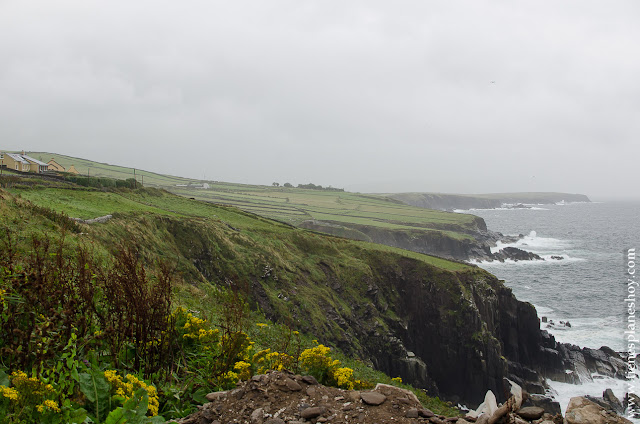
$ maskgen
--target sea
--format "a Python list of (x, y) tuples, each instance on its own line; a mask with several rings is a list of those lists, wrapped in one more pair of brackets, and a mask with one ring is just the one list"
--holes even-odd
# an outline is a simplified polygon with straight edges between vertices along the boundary
[[(541, 328), (548, 330), (559, 341), (592, 348), (607, 346), (619, 352), (627, 351), (626, 329), (627, 317), (628, 250), (635, 248), (640, 254), (640, 202), (619, 202), (560, 203), (553, 205), (530, 205), (526, 208), (475, 209), (455, 212), (469, 213), (482, 217), (490, 230), (497, 231), (507, 235), (525, 235), (522, 239), (508, 245), (539, 254), (545, 261), (528, 261), (482, 262), (477, 264), (506, 282), (518, 299), (532, 303), (536, 307), (539, 317), (545, 317), (555, 325), (541, 322)], [(630, 386), (625, 381), (595, 376), (593, 382), (577, 385), (548, 381), (551, 388), (550, 394), (558, 400), (564, 413), (570, 397), (586, 395), (601, 396), (605, 388), (611, 388), (619, 399), (623, 399)], [(493, 251), (508, 246), (500, 243)], [(640, 302), (637, 314), (640, 320)], [(632, 390), (640, 395), (640, 389)], [(552, 259), (552, 255), (563, 259)]]

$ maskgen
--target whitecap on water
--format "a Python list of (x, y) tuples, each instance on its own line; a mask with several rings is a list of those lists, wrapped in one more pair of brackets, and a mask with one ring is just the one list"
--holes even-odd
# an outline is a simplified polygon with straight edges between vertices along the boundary
[(512, 207), (506, 206), (495, 208), (482, 208), (460, 209), (453, 209), (453, 212), (458, 213), (471, 213), (481, 211), (547, 211), (551, 209), (536, 206), (524, 205), (528, 207)]
[(572, 242), (568, 240), (563, 240), (550, 237), (540, 237), (534, 229), (529, 234), (518, 240), (513, 243), (507, 243), (497, 242), (496, 246), (491, 248), (491, 251), (495, 253), (501, 249), (507, 247), (514, 247), (519, 248), (536, 253), (556, 252), (563, 251), (573, 246)]
[[(578, 318), (568, 318), (549, 308), (535, 307), (541, 320), (541, 329), (546, 330), (555, 337), (558, 342), (576, 344), (580, 346), (597, 349), (603, 346), (608, 346), (617, 351), (621, 351), (626, 349), (620, 328), (622, 324), (622, 318), (617, 316)], [(571, 327), (559, 323), (562, 322), (569, 322)], [(542, 317), (546, 317), (548, 322), (542, 322)], [(549, 321), (554, 322), (553, 326)]]
[[(629, 390), (629, 382), (624, 380), (614, 379), (608, 377), (593, 375), (594, 380), (591, 382), (587, 382), (580, 385), (577, 385), (549, 380), (547, 382), (551, 388), (550, 394), (558, 401), (561, 407), (562, 413), (564, 415), (569, 402), (572, 397), (589, 395), (597, 397), (602, 397), (604, 391), (608, 388), (612, 390), (618, 399), (622, 402), (626, 394)], [(630, 419), (635, 423), (640, 424), (640, 419)], [(639, 382), (636, 378), (635, 386), (638, 387)]]

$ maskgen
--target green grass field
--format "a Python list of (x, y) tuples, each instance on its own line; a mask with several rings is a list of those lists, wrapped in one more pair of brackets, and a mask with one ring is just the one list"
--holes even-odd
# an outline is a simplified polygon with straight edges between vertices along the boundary
[[(19, 175), (0, 178), (0, 229), (17, 244), (17, 251), (28, 258), (30, 240), (65, 238), (69, 252), (87, 249), (100, 261), (108, 262), (112, 251), (119, 251), (127, 242), (136, 247), (138, 256), (148, 264), (169, 263), (175, 280), (172, 302), (215, 317), (218, 287), (235, 280), (241, 288), (245, 282), (258, 311), (252, 313), (252, 321), (266, 322), (266, 314), (283, 323), (283, 330), (299, 329), (307, 340), (318, 339), (323, 343), (346, 347), (345, 356), (336, 355), (347, 366), (354, 368), (358, 377), (389, 383), (391, 378), (367, 368), (365, 343), (375, 343), (366, 337), (355, 337), (352, 330), (341, 322), (358, 322), (358, 328), (373, 328), (385, 334), (404, 323), (403, 310), (395, 309), (394, 304), (403, 294), (397, 290), (393, 278), (421, 276), (425, 284), (435, 284), (442, 295), (457, 298), (464, 290), (466, 276), (477, 271), (475, 267), (393, 247), (320, 234), (229, 206), (195, 200), (154, 188), (101, 188), (87, 187), (56, 179)], [(319, 193), (315, 208), (328, 208), (335, 199), (354, 200), (350, 193)], [(54, 211), (85, 219), (111, 214), (113, 219), (97, 224), (76, 224)], [(421, 400), (432, 409), (458, 413), (436, 399), (428, 399), (422, 395)], [(383, 201), (390, 219), (399, 215), (394, 202)], [(346, 321), (336, 320), (333, 316), (346, 317)], [(372, 296), (369, 287), (380, 291)], [(375, 198), (370, 200), (374, 208), (378, 203)], [(277, 348), (273, 343), (259, 346)], [(268, 266), (272, 273), (266, 275), (264, 270)], [(443, 308), (447, 301), (432, 308)]]
[[(328, 191), (228, 183), (224, 182), (209, 182), (209, 189), (198, 189), (181, 185), (201, 182), (184, 178), (159, 174), (136, 169), (136, 179), (147, 187), (159, 187), (181, 196), (218, 204), (235, 206), (243, 210), (299, 227), (305, 221), (322, 221), (346, 226), (361, 225), (376, 227), (391, 231), (440, 231), (448, 237), (459, 239), (469, 239), (477, 226), (476, 216), (451, 213), (410, 206), (384, 196), (335, 191)], [(133, 169), (129, 168), (44, 152), (29, 152), (31, 156), (47, 161), (52, 158), (65, 167), (73, 164), (81, 174), (102, 177), (124, 179), (133, 177)], [(110, 199), (104, 199), (107, 203), (100, 209), (105, 212), (109, 209)]]
[[(26, 152), (30, 156), (46, 163), (53, 158), (58, 163), (67, 169), (72, 165), (76, 168), (81, 175), (97, 177), (105, 177), (119, 179), (126, 179), (135, 177), (133, 168), (118, 166), (59, 154), (44, 152)], [(186, 184), (194, 180), (186, 178), (160, 174), (142, 170), (136, 170), (135, 175), (138, 181), (144, 180), (144, 186), (163, 186), (179, 184)]]
[[(265, 218), (257, 214), (243, 211), (235, 207), (194, 200), (153, 188), (137, 190), (104, 191), (93, 189), (37, 186), (29, 188), (18, 187), (6, 189), (12, 194), (40, 206), (50, 208), (74, 218), (89, 219), (111, 214), (126, 214), (134, 216), (142, 216), (150, 214), (174, 217), (197, 218), (212, 220), (241, 231), (249, 231), (256, 237), (278, 238), (278, 233), (287, 234), (294, 230), (292, 226), (273, 219)], [(388, 252), (423, 261), (441, 268), (453, 271), (468, 269), (464, 264), (389, 246), (366, 242), (355, 241), (351, 242), (366, 249)], [(304, 230), (297, 230), (312, 235), (314, 233)]]

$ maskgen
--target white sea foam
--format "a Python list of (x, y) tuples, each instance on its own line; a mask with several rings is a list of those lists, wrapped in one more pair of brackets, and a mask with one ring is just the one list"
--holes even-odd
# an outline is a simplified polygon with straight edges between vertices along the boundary
[[(595, 348), (606, 345), (619, 352), (624, 348), (622, 334), (616, 330), (620, 329), (621, 318), (616, 316), (610, 316), (602, 318), (575, 318), (570, 320), (572, 327), (563, 327), (559, 325), (549, 328), (546, 323), (541, 323), (541, 328), (546, 330), (553, 334), (557, 341)], [(593, 374), (593, 381), (577, 385), (549, 380), (547, 382), (551, 388), (549, 395), (559, 402), (564, 416), (569, 402), (572, 397), (589, 395), (598, 397), (602, 396), (604, 391), (608, 388), (612, 389), (617, 398), (622, 401), (628, 389), (628, 385), (626, 381)], [(568, 320), (552, 308), (535, 305), (539, 317), (544, 316), (558, 324), (562, 321)], [(640, 424), (640, 420), (632, 419), (633, 423)], [(635, 385), (639, 386), (639, 380)]]
[[(489, 272), (491, 267), (533, 266), (545, 266), (562, 265), (563, 263), (578, 262), (586, 261), (588, 259), (582, 258), (571, 257), (566, 254), (561, 255), (540, 255), (545, 260), (522, 260), (516, 261), (511, 259), (507, 259), (503, 262), (497, 261), (484, 261), (476, 259), (472, 262), (482, 267), (486, 267)], [(563, 256), (564, 260), (551, 259), (551, 256)]]
[(544, 237), (538, 236), (536, 231), (532, 230), (529, 234), (513, 243), (503, 243), (499, 241), (497, 242), (496, 246), (490, 249), (494, 253), (505, 247), (514, 247), (529, 251), (533, 251), (534, 253), (541, 252), (548, 252), (552, 251), (560, 253), (565, 250), (571, 248), (573, 244), (571, 241), (548, 237)]
[[(574, 318), (570, 319), (549, 309), (543, 311), (542, 308), (536, 307), (539, 317), (547, 317), (548, 321), (553, 321), (555, 325), (551, 325), (548, 323), (541, 322), (541, 329), (549, 331), (555, 338), (558, 342), (575, 344), (596, 349), (604, 346), (608, 346), (617, 351), (621, 351), (626, 349), (621, 328), (622, 324), (621, 317), (617, 316), (578, 318)], [(560, 321), (570, 322), (571, 327), (560, 325)]]
[(547, 316), (554, 311), (552, 308), (536, 305), (534, 305), (535, 308), (538, 314), (538, 316)]
[[(550, 380), (547, 381), (551, 388), (550, 394), (558, 401), (561, 407), (562, 413), (564, 415), (569, 402), (572, 397), (589, 395), (597, 397), (602, 397), (603, 393), (607, 388), (611, 389), (619, 400), (623, 400), (628, 389), (628, 382), (624, 380), (612, 379), (612, 378), (594, 375), (594, 380), (580, 385), (576, 385), (567, 383), (563, 383)], [(635, 423), (640, 424), (640, 419), (630, 419)], [(638, 384), (636, 381), (636, 388)]]
[(504, 207), (492, 208), (482, 208), (460, 209), (453, 209), (453, 212), (460, 213), (472, 213), (478, 211), (548, 211), (548, 208), (544, 208), (537, 206), (528, 206), (524, 208), (508, 207)]

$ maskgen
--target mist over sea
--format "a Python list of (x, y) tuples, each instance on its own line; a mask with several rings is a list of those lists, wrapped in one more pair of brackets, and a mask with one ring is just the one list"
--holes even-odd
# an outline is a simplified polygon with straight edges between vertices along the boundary
[[(627, 350), (624, 333), (627, 316), (624, 300), (627, 296), (626, 251), (630, 248), (640, 249), (640, 202), (596, 202), (558, 205), (537, 205), (530, 209), (505, 209), (464, 211), (484, 218), (489, 229), (507, 234), (524, 234), (525, 238), (512, 245), (545, 257), (545, 261), (490, 263), (478, 264), (504, 281), (511, 288), (518, 299), (534, 304), (540, 317), (545, 316), (557, 325), (550, 327), (543, 323), (541, 327), (551, 332), (558, 341), (570, 343), (583, 347), (598, 348), (605, 345), (617, 351)], [(578, 386), (556, 383), (551, 384), (564, 411), (570, 397), (587, 394), (601, 396), (604, 389), (610, 386), (618, 396), (622, 396), (626, 388), (625, 382), (596, 378), (593, 383)], [(571, 327), (560, 326), (558, 321), (570, 321)], [(562, 256), (564, 260), (553, 260), (550, 256)]]

